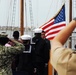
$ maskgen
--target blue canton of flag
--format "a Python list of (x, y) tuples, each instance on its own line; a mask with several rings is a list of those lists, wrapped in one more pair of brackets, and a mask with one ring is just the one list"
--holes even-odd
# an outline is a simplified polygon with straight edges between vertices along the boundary
[(54, 24), (64, 21), (65, 21), (65, 13), (64, 15), (65, 11), (65, 5), (64, 5), (59, 13), (55, 18)]

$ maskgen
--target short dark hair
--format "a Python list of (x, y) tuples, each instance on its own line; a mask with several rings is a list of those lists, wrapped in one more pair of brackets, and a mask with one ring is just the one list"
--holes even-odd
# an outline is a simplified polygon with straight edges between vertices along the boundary
[(42, 29), (42, 33), (45, 33), (44, 29), (43, 31)]
[(13, 37), (16, 39), (20, 38), (19, 37), (19, 31), (14, 31), (13, 33)]
[(9, 40), (9, 38), (5, 37), (0, 37), (0, 43), (1, 45), (5, 45)]

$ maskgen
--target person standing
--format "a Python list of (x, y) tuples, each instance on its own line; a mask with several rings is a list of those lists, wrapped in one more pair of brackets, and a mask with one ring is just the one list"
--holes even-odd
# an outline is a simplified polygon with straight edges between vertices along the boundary
[(76, 18), (74, 18), (68, 25), (57, 34), (57, 36), (55, 36), (55, 37), (51, 42), (51, 57), (50, 62), (54, 68), (55, 68), (58, 73), (58, 75), (76, 75), (76, 51), (71, 48), (65, 48), (64, 45), (72, 33), (76, 27)]
[[(12, 75), (12, 71), (11, 66), (14, 55), (21, 53), (22, 53), (22, 52), (24, 49), (24, 45), (16, 41), (12, 40), (9, 38), (8, 38), (6, 34), (0, 34), (0, 75)], [(13, 45), (11, 46), (5, 46), (5, 44), (9, 42), (9, 41), (13, 43)]]
[[(14, 56), (14, 59), (11, 66), (13, 74), (13, 75), (17, 75), (17, 67), (19, 60), (19, 54), (18, 54)], [(23, 42), (19, 39), (19, 30), (18, 32), (17, 30), (13, 32), (13, 40), (14, 40), (21, 43)]]
[(42, 30), (41, 37), (45, 40), (46, 44), (45, 55), (45, 75), (48, 75), (48, 64), (50, 57), (50, 51), (51, 47), (50, 40), (47, 39), (45, 35), (45, 31)]
[(19, 30), (18, 32), (17, 30), (13, 32), (13, 39), (21, 43), (23, 42), (19, 39), (20, 33), (19, 35)]
[(46, 48), (46, 44), (44, 43), (46, 43), (44, 39), (41, 37), (42, 29), (37, 28), (37, 29), (34, 30), (34, 37), (32, 39), (33, 43), (35, 43), (35, 48), (34, 46), (35, 51), (34, 49), (32, 56), (33, 54), (33, 61), (35, 73), (35, 75), (44, 75), (44, 70), (45, 60), (44, 55), (45, 57), (45, 53), (44, 53)]
[(25, 49), (22, 54), (19, 55), (19, 61), (18, 65), (17, 70), (19, 74), (17, 75), (34, 75), (33, 72), (34, 71), (33, 68), (32, 62), (31, 49), (32, 51), (31, 38), (33, 38), (29, 35), (23, 35), (20, 37), (22, 41), (24, 46), (25, 46)]

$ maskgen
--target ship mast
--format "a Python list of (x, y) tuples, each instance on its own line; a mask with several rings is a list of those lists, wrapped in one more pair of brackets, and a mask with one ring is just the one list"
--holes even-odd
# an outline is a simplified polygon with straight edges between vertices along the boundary
[(20, 0), (20, 32), (22, 36), (24, 33), (24, 0)]
[[(72, 19), (72, 0), (69, 0), (69, 23)], [(72, 48), (72, 36), (68, 39), (70, 40), (69, 45), (70, 48)]]

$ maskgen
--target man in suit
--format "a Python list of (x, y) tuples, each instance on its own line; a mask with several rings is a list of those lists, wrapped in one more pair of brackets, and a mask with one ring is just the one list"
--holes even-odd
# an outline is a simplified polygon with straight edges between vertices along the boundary
[(50, 40), (47, 39), (45, 35), (45, 31), (42, 30), (41, 37), (45, 40), (46, 44), (45, 55), (45, 75), (48, 75), (48, 64), (50, 57), (50, 48), (51, 50)]

